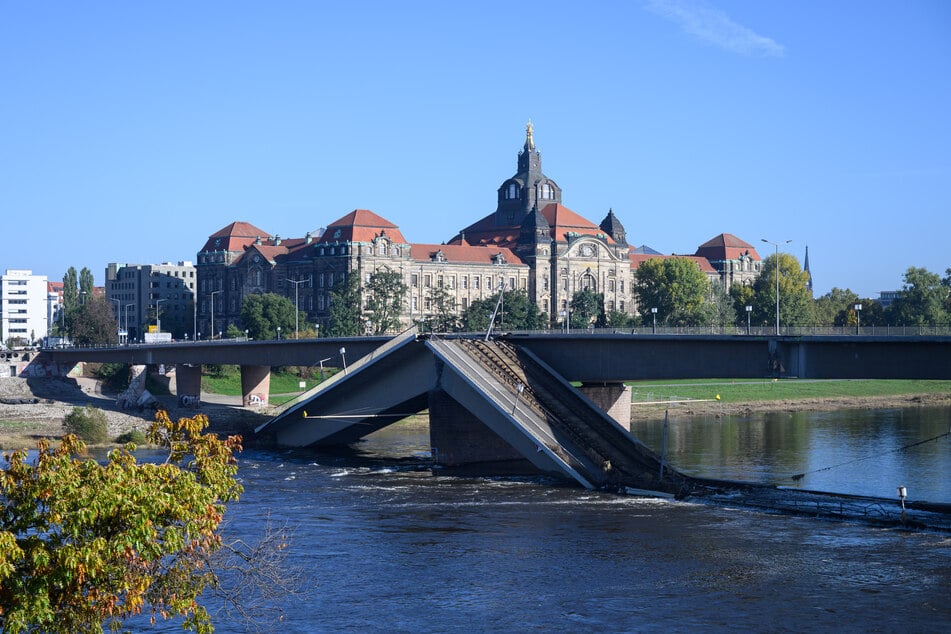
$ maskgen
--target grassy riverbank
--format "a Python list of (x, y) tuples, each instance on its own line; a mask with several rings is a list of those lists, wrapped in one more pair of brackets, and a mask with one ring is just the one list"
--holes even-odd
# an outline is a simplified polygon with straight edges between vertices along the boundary
[(716, 416), (748, 415), (754, 412), (888, 408), (927, 406), (951, 406), (951, 381), (927, 380), (806, 380), (802, 379), (760, 380), (705, 379), (699, 380), (632, 382), (632, 419), (652, 419), (662, 416), (666, 408), (679, 415)]
[(931, 380), (816, 380), (794, 379), (771, 380), (729, 379), (704, 379), (695, 380), (632, 382), (632, 399), (635, 403), (639, 401), (696, 399), (719, 399), (724, 403), (741, 403), (796, 399), (835, 398), (848, 398), (861, 399), (871, 397), (900, 396), (923, 394), (942, 394), (951, 395), (951, 381)]

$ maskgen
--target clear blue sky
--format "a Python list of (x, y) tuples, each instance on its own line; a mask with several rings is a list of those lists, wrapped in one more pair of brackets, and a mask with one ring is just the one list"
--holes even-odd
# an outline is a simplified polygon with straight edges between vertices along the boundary
[(106, 263), (193, 260), (209, 234), (238, 219), (289, 238), (323, 226), (356, 208), (368, 208), (398, 224), (409, 241), (439, 243), (495, 208), (497, 186), (514, 173), (527, 119), (532, 119), (545, 172), (561, 185), (566, 206), (596, 222), (612, 207), (635, 245), (647, 244), (665, 253), (690, 253), (716, 233), (730, 232), (755, 245), (764, 257), (774, 250), (759, 240), (794, 241), (784, 249), (801, 259), (807, 243), (818, 296), (837, 286), (868, 296), (900, 287), (905, 269), (914, 265), (945, 275), (951, 256), (951, 2), (661, 0), (508, 2), (100, 2), (0, 2), (0, 269), (27, 268), (58, 281), (68, 266), (89, 267), (102, 285)]

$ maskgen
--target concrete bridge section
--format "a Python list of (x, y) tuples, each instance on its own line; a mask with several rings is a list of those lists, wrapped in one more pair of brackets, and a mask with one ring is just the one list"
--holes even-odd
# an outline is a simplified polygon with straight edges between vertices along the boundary
[(532, 351), (566, 379), (591, 383), (674, 378), (788, 378), (951, 379), (951, 337), (941, 336), (796, 336), (661, 335), (598, 334), (594, 335), (532, 334), (522, 335), (515, 333), (500, 338)]
[[(662, 468), (658, 457), (589, 399), (529, 352), (520, 350), (509, 344), (462, 338), (418, 338), (412, 330), (322, 384), (255, 431), (272, 435), (278, 444), (298, 447), (348, 444), (399, 419), (429, 409), (432, 453), (436, 464), (459, 469), (477, 468), (481, 472), (543, 472), (557, 474), (588, 488), (626, 487), (678, 494), (684, 490), (686, 478), (671, 470)], [(624, 413), (629, 427), (630, 395)]]
[(70, 369), (80, 362), (121, 363), (132, 365), (158, 365), (175, 366), (177, 394), (184, 402), (200, 402), (201, 365), (238, 365), (241, 371), (242, 401), (245, 407), (263, 406), (268, 404), (271, 368), (286, 365), (309, 367), (317, 366), (323, 361), (329, 367), (343, 367), (348, 362), (370, 354), (393, 337), (331, 338), (271, 341), (227, 340), (117, 346), (113, 347), (81, 347), (51, 348), (42, 350), (24, 371), (27, 376), (65, 376)]
[[(753, 378), (776, 377), (822, 378), (916, 378), (951, 379), (951, 336), (788, 336), (682, 335), (639, 335), (622, 333), (586, 332), (568, 334), (549, 332), (532, 334), (510, 334), (499, 337), (533, 353), (563, 378), (583, 383), (582, 391), (615, 417), (623, 416), (629, 400), (623, 381), (646, 379), (685, 378)], [(28, 376), (63, 375), (79, 361), (115, 362), (133, 365), (174, 365), (177, 369), (178, 396), (199, 402), (201, 364), (233, 364), (241, 367), (244, 406), (267, 405), (271, 367), (289, 365), (312, 367), (324, 361), (329, 366), (343, 367), (347, 361), (363, 357), (391, 340), (391, 336), (272, 341), (208, 341), (95, 348), (49, 348), (38, 353), (23, 371)], [(456, 334), (446, 339), (474, 338)]]

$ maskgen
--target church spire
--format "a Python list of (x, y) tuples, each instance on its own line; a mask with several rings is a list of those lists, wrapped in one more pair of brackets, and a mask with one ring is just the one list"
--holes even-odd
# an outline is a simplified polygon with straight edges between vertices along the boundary
[(807, 287), (811, 295), (813, 291), (813, 281), (812, 274), (810, 268), (809, 260), (808, 245), (805, 246), (805, 252), (803, 270), (807, 275)]

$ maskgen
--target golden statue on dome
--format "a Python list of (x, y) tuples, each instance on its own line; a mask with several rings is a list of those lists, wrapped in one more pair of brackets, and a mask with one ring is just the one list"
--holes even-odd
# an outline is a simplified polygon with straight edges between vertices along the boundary
[(533, 138), (533, 125), (531, 120), (529, 119), (526, 125), (526, 146), (530, 151), (535, 149)]

